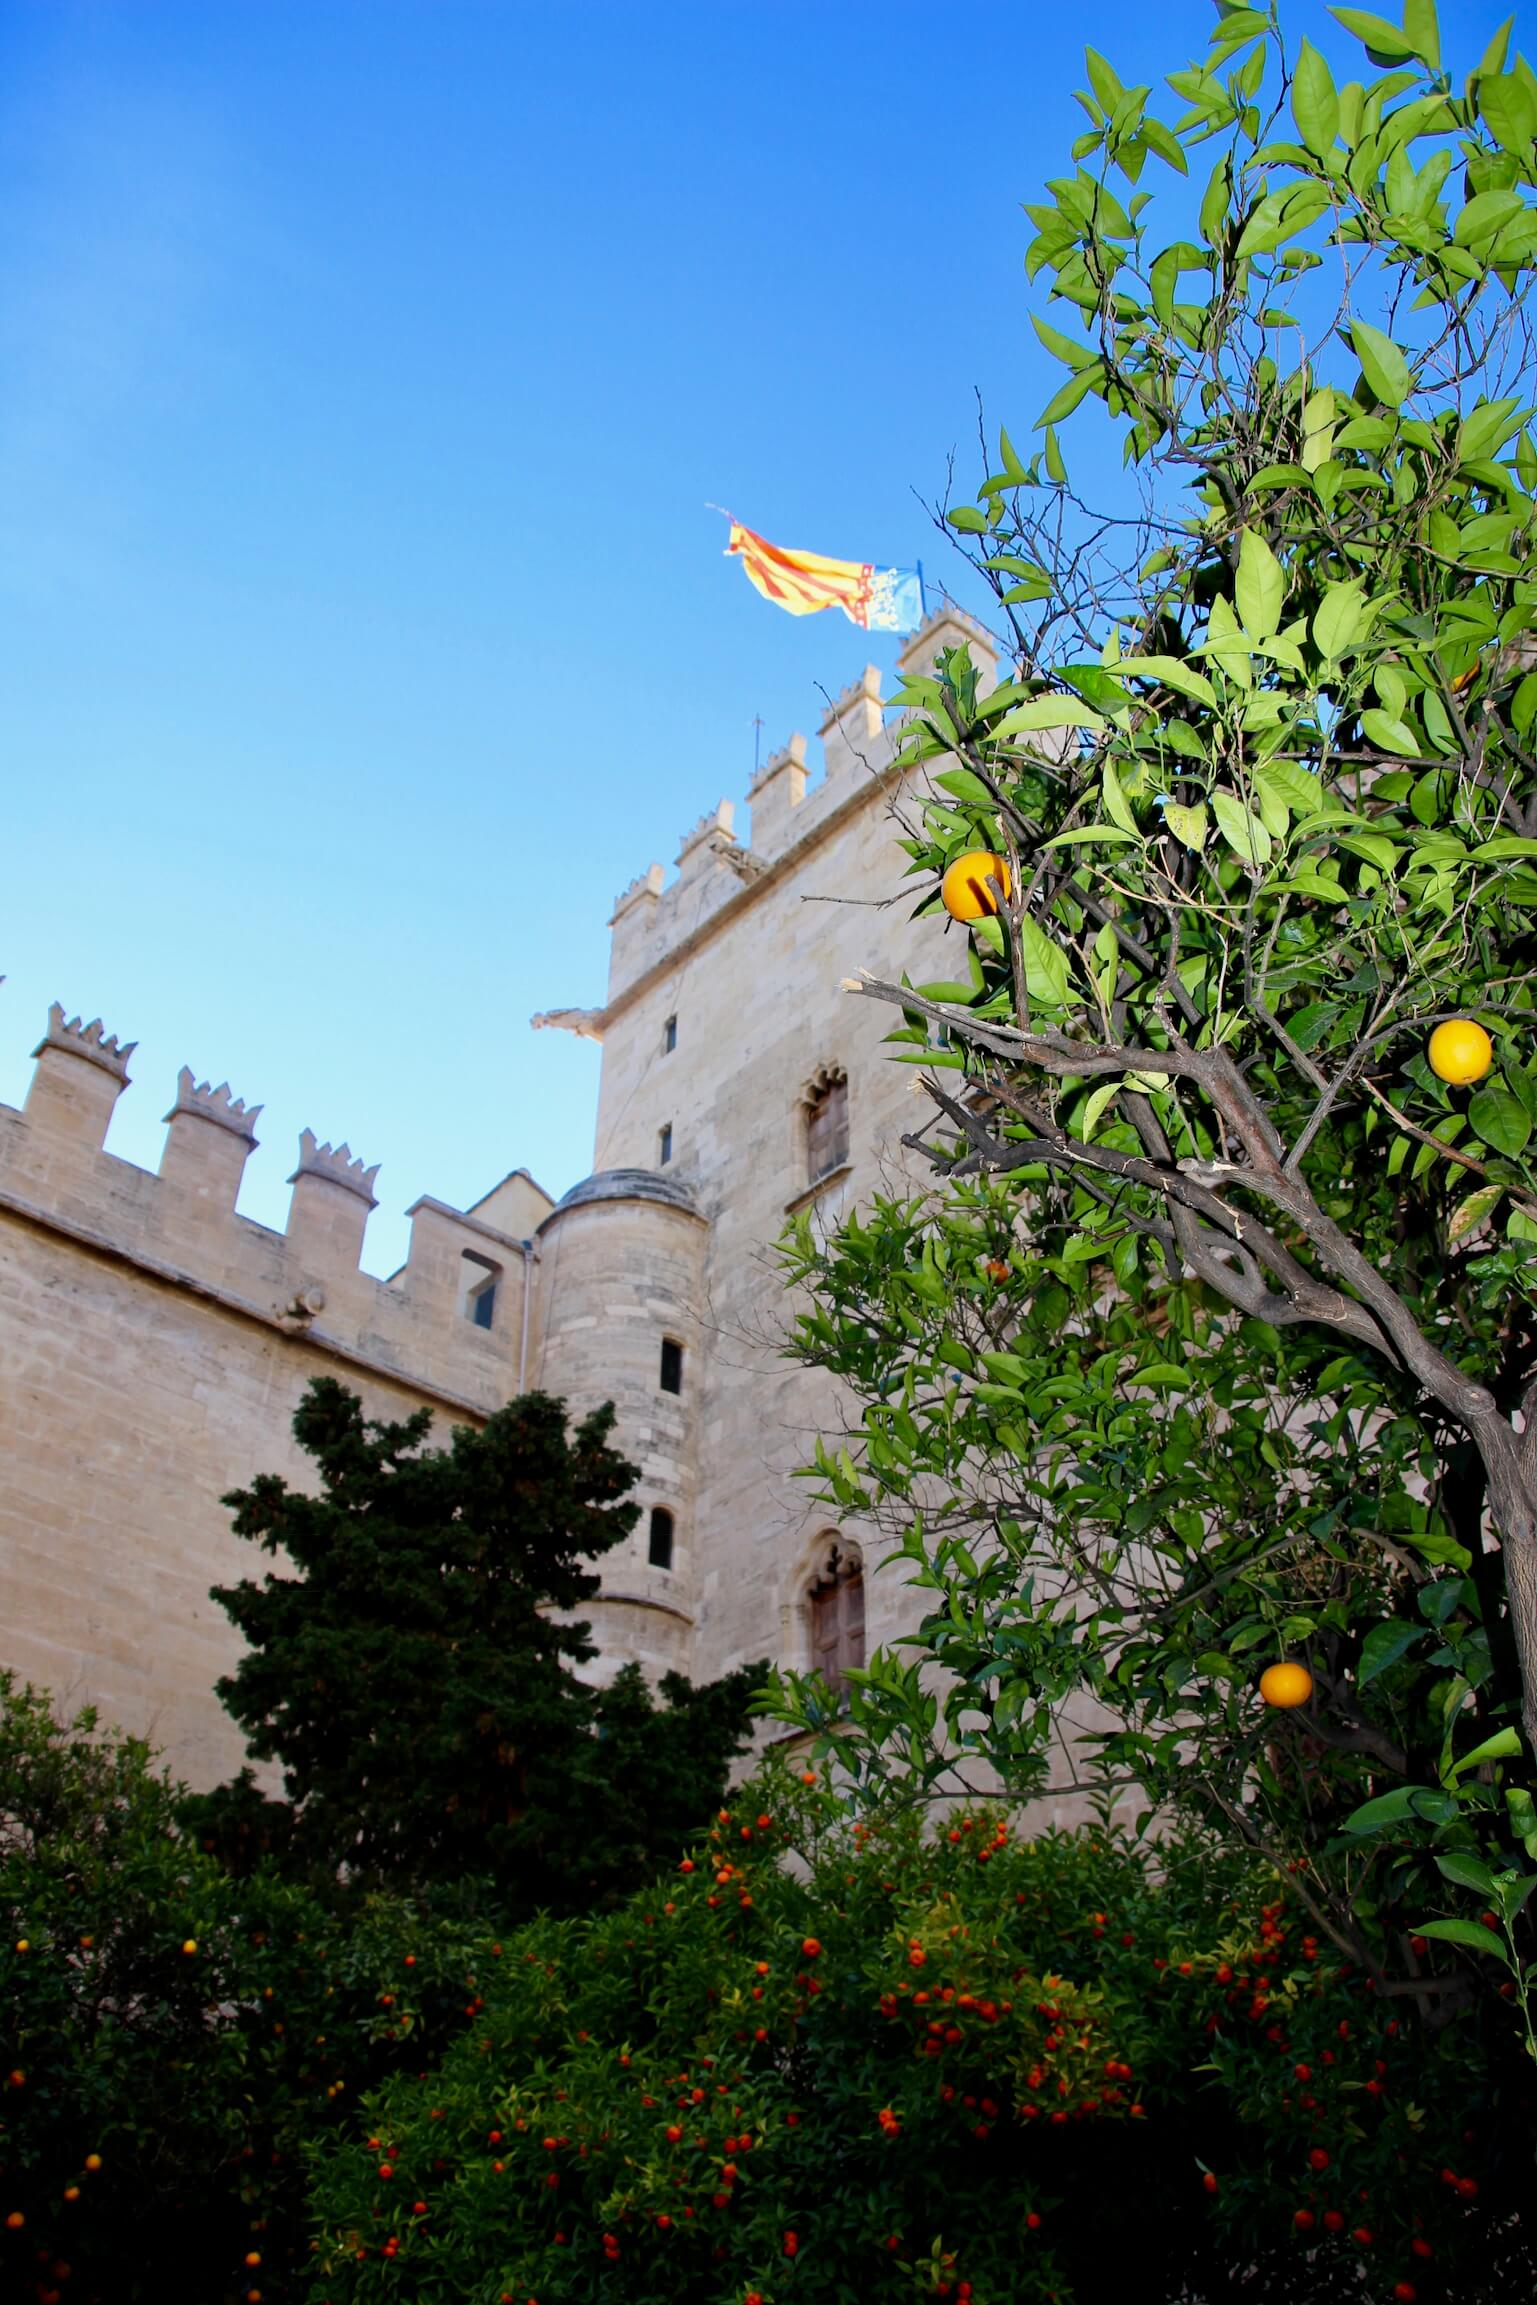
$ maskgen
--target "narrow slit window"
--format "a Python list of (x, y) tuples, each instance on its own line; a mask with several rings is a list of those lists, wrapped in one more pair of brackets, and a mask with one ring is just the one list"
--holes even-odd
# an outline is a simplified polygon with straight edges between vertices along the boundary
[(849, 1154), (848, 1094), (846, 1079), (839, 1077), (824, 1081), (808, 1099), (806, 1133), (808, 1182), (814, 1183), (847, 1163)]
[(673, 1151), (673, 1130), (671, 1124), (666, 1124), (660, 1129), (658, 1139), (658, 1167), (664, 1167), (671, 1162)]
[(665, 1508), (658, 1506), (651, 1509), (648, 1537), (648, 1561), (650, 1566), (670, 1571), (673, 1564), (674, 1530), (674, 1516)]
[(673, 1053), (677, 1044), (677, 1017), (673, 1014), (665, 1020), (663, 1030), (663, 1053)]
[(661, 1343), (659, 1380), (660, 1390), (679, 1396), (682, 1389), (683, 1347), (676, 1339), (664, 1338)]
[(461, 1312), (473, 1326), (490, 1331), (494, 1326), (501, 1269), (490, 1261), (465, 1252), (462, 1259)]

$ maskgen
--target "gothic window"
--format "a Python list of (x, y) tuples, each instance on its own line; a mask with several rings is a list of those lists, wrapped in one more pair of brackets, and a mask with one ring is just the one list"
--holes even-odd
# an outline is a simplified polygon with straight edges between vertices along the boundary
[(673, 1132), (671, 1124), (666, 1124), (660, 1129), (658, 1139), (658, 1167), (664, 1167), (671, 1162), (673, 1147)]
[(651, 1566), (670, 1571), (673, 1561), (674, 1517), (665, 1507), (653, 1507), (650, 1515), (648, 1539), (648, 1561)]
[(677, 1395), (682, 1393), (683, 1347), (676, 1339), (664, 1338), (661, 1344), (659, 1382), (660, 1390)]
[(805, 1101), (807, 1177), (812, 1185), (847, 1163), (849, 1156), (848, 1091), (846, 1077), (841, 1073), (820, 1073)]
[(858, 1551), (833, 1539), (823, 1557), (807, 1596), (810, 1615), (812, 1663), (835, 1692), (844, 1689), (849, 1668), (862, 1668), (865, 1657), (865, 1612), (862, 1567)]
[(493, 1327), (500, 1268), (488, 1260), (464, 1251), (462, 1259), (463, 1271), (461, 1309), (465, 1318), (480, 1329), (489, 1330)]

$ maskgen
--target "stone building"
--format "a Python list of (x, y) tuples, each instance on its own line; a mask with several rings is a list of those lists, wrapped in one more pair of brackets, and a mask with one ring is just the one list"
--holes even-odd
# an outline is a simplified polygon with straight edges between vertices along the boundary
[[(158, 1174), (102, 1149), (133, 1048), (53, 1009), (24, 1111), (0, 1113), (0, 1663), (160, 1744), (178, 1775), (212, 1783), (240, 1764), (240, 1740), (211, 1692), (236, 1655), (236, 1636), (207, 1590), (251, 1571), (219, 1497), (263, 1470), (306, 1476), (289, 1424), (303, 1387), (322, 1371), (341, 1377), (377, 1416), (429, 1407), (440, 1425), (477, 1421), (525, 1387), (617, 1406), (617, 1444), (640, 1468), (638, 1529), (607, 1558), (591, 1618), (606, 1670), (629, 1658), (707, 1678), (754, 1656), (839, 1667), (895, 1631), (912, 1598), (896, 1578), (866, 1578), (862, 1531), (832, 1524), (793, 1475), (841, 1415), (833, 1386), (780, 1357), (784, 1304), (771, 1249), (790, 1212), (811, 1204), (827, 1220), (900, 1175), (912, 1077), (881, 1048), (890, 1013), (839, 991), (852, 970), (943, 974), (935, 922), (912, 923), (892, 810), (903, 784), (873, 667), (826, 712), (819, 776), (799, 735), (766, 762), (750, 787), (751, 842), (738, 841), (726, 801), (685, 834), (671, 881), (656, 863), (617, 900), (605, 1006), (536, 1018), (603, 1043), (594, 1173), (556, 1203), (518, 1169), (466, 1212), (418, 1200), (404, 1268), (384, 1282), (358, 1270), (375, 1170), (304, 1133), (284, 1233), (239, 1217), (234, 1206), (259, 1109), (181, 1073)], [(996, 659), (983, 631), (947, 608), (907, 643), (902, 669), (926, 669), (941, 648), (968, 643), (988, 686)]]

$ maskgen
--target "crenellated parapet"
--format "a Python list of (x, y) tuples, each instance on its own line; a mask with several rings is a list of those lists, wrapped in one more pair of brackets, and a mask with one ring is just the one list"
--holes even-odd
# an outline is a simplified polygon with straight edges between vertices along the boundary
[[(655, 863), (620, 895), (613, 912), (607, 1009), (595, 1025), (639, 984), (714, 932), (714, 919), (748, 899), (748, 892), (790, 865), (841, 820), (845, 812), (875, 801), (884, 790), (901, 729), (883, 696), (880, 667), (868, 663), (850, 684), (831, 698), (818, 726), (823, 751), (822, 774), (816, 775), (805, 736), (798, 731), (765, 758), (750, 784), (751, 847), (735, 838), (733, 805), (725, 799), (699, 818), (680, 843), (676, 873), (670, 881)], [(944, 599), (904, 645), (897, 663), (903, 676), (928, 674), (943, 651), (963, 646), (970, 651), (984, 695), (997, 685), (999, 650), (985, 625)], [(591, 1020), (587, 1011), (560, 1010), (536, 1020), (579, 1032)]]
[(553, 1203), (522, 1171), (502, 1183), (494, 1210), (461, 1213), (438, 1201), (418, 1201), (408, 1263), (387, 1282), (359, 1270), (379, 1169), (307, 1128), (301, 1134), (286, 1228), (280, 1233), (241, 1216), (235, 1206), (263, 1107), (180, 1067), (158, 1172), (143, 1169), (104, 1150), (108, 1124), (136, 1044), (107, 1035), (99, 1020), (84, 1025), (53, 1004), (23, 1111), (0, 1106), (0, 1217), (165, 1286), (349, 1363), (487, 1413), (518, 1388), (529, 1333), (523, 1305), (537, 1266), (531, 1243), (500, 1229), (508, 1211), (531, 1232)]

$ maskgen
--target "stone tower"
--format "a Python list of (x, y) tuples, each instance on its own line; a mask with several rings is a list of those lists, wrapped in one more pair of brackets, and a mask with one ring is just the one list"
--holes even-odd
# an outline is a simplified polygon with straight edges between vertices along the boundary
[[(871, 666), (833, 702), (822, 723), (823, 773), (814, 778), (800, 734), (768, 759), (750, 788), (751, 840), (738, 842), (726, 800), (683, 835), (672, 880), (654, 863), (616, 902), (608, 996), (602, 1011), (560, 1011), (535, 1020), (600, 1039), (603, 1052), (595, 1170), (539, 1227), (537, 1382), (584, 1405), (611, 1396), (619, 1409), (618, 1442), (641, 1466), (641, 1521), (623, 1556), (610, 1558), (594, 1623), (608, 1658), (677, 1663), (704, 1679), (756, 1656), (805, 1667), (822, 1646), (831, 1556), (845, 1580), (860, 1566), (865, 1537), (810, 1505), (795, 1470), (842, 1420), (833, 1384), (783, 1361), (777, 1346), (789, 1312), (771, 1252), (791, 1213), (807, 1207), (830, 1223), (861, 1198), (915, 1176), (898, 1147), (912, 1119), (912, 1074), (882, 1048), (890, 1014), (839, 989), (859, 967), (921, 979), (949, 972), (940, 924), (912, 921), (895, 813), (905, 779), (891, 764), (902, 733), (884, 720), (879, 673)], [(996, 683), (996, 654), (982, 629), (948, 608), (913, 635), (899, 660), (903, 671), (927, 671), (942, 648), (969, 646), (986, 690)], [(899, 1581), (880, 1579), (861, 1595), (871, 1642), (891, 1636), (913, 1597)], [(673, 1516), (670, 1567), (651, 1562), (652, 1509)], [(663, 1390), (663, 1345), (682, 1344), (681, 1390)]]

